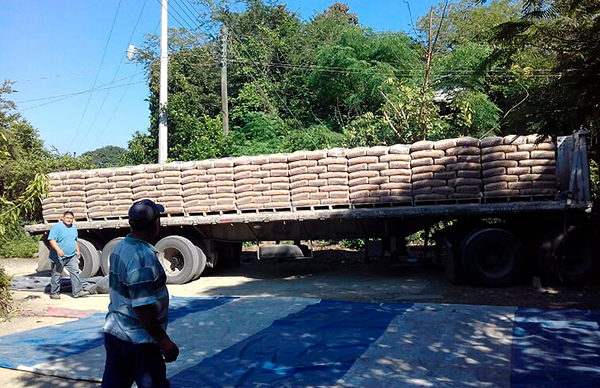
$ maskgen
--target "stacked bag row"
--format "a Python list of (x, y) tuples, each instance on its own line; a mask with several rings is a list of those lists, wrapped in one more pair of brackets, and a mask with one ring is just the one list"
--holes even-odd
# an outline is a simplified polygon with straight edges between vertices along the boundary
[(448, 139), (435, 142), (431, 141), (420, 141), (413, 144), (410, 148), (412, 195), (416, 202), (452, 199), (459, 199), (480, 198), (482, 189), (479, 140), (471, 137), (463, 137), (456, 139)]
[(411, 204), (420, 202), (556, 194), (556, 147), (549, 138), (533, 136), (487, 137), (481, 140), (469, 137), (436, 141), (420, 141), (410, 145), (381, 146), (311, 151), (182, 162), (54, 173), (49, 174), (51, 192), (43, 201), (43, 217), (48, 221), (59, 219), (66, 210), (74, 211), (76, 219), (125, 218), (132, 203), (145, 197), (164, 205), (167, 214), (178, 215), (299, 208), (319, 206), (389, 204)]
[(481, 146), (482, 171), (485, 197), (499, 197), (545, 195), (555, 194), (557, 190), (556, 163), (556, 147), (550, 138), (541, 138), (537, 135), (523, 136), (516, 136), (499, 137), (495, 136), (482, 139)]
[(406, 145), (395, 145), (390, 147), (384, 146), (364, 147), (347, 150), (349, 199), (353, 205), (387, 203), (408, 203), (412, 202), (411, 193), (410, 146)]
[(345, 149), (335, 148), (330, 150), (306, 151), (298, 151), (288, 155), (288, 159), (291, 205), (297, 208), (324, 205), (338, 205), (347, 204), (349, 199), (348, 182), (348, 163)]
[[(205, 212), (229, 212), (235, 210), (236, 199), (233, 180), (234, 172), (234, 162), (232, 158), (227, 158), (223, 159), (212, 159), (200, 161), (180, 163), (180, 189), (182, 204), (180, 213), (193, 214), (201, 214)], [(170, 214), (168, 203), (164, 210)], [(173, 212), (177, 209), (172, 208)]]
[(48, 196), (42, 200), (42, 215), (45, 220), (59, 220), (63, 215), (65, 211), (69, 211), (73, 212), (76, 219), (85, 219), (87, 215), (85, 178), (88, 171), (69, 171), (65, 172), (53, 173), (48, 174), (50, 189)]
[[(290, 185), (288, 174), (287, 156), (283, 154), (274, 154), (270, 155), (263, 155), (248, 157), (240, 157), (232, 159), (232, 183), (234, 190), (234, 209), (243, 210), (255, 210), (269, 208), (289, 208), (291, 201), (289, 189)], [(211, 211), (215, 211), (215, 207), (211, 207)]]

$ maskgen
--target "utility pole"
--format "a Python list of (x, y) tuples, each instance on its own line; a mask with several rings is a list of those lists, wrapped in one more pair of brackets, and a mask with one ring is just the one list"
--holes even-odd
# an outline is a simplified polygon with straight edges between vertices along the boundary
[(228, 29), (226, 25), (223, 25), (222, 30), (222, 46), (221, 79), (221, 87), (222, 109), (222, 125), (224, 137), (228, 135), (229, 128), (228, 115), (228, 102), (227, 79), (227, 57), (228, 35)]
[(160, 79), (159, 102), (159, 110), (160, 114), (159, 118), (158, 141), (158, 163), (166, 163), (168, 151), (167, 132), (167, 114), (166, 110), (168, 99), (168, 45), (168, 30), (167, 26), (168, 16), (168, 0), (161, 0), (161, 27), (160, 50)]

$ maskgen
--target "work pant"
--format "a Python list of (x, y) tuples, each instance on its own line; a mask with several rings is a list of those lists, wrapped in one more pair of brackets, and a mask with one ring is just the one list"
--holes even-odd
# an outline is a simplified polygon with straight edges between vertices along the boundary
[(75, 296), (79, 294), (83, 289), (82, 281), (79, 276), (79, 265), (77, 256), (75, 255), (60, 260), (58, 259), (51, 260), (51, 294), (60, 294), (60, 280), (63, 269), (66, 269), (70, 276), (72, 290), (72, 294)]
[(105, 368), (102, 380), (101, 388), (130, 388), (135, 380), (138, 388), (167, 388), (171, 386), (166, 376), (166, 366), (162, 354), (158, 345), (154, 343), (134, 344), (130, 342), (122, 340), (110, 334), (104, 333), (105, 342), (106, 358)]

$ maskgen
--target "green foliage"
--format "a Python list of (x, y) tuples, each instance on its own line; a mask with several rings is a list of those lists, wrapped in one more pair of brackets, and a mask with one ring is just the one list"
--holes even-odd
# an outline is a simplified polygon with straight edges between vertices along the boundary
[[(438, 40), (440, 51), (452, 50), (465, 44), (473, 43), (487, 43), (494, 35), (494, 31), (497, 26), (503, 23), (518, 20), (520, 13), (520, 2), (512, 0), (500, 0), (490, 1), (488, 6), (476, 5), (477, 1), (469, 0), (459, 0), (461, 1), (450, 2), (446, 11), (445, 20), (442, 24)], [(420, 18), (417, 22), (417, 27), (423, 36), (427, 35), (429, 22), (428, 15)], [(440, 2), (434, 13), (433, 24), (436, 31), (440, 23), (441, 13), (444, 4)]]
[(256, 155), (268, 153), (276, 153), (285, 151), (285, 146), (282, 141), (285, 137), (286, 127), (283, 121), (276, 116), (272, 116), (262, 112), (248, 112), (243, 118), (244, 126), (236, 130), (233, 135), (231, 155), (235, 156), (248, 155)]
[[(38, 245), (39, 237), (31, 236), (33, 237), (27, 237), (23, 230), (22, 225), (14, 223), (11, 227), (4, 235), (0, 236), (0, 257), (7, 258), (32, 258), (38, 251)], [(18, 225), (18, 227), (14, 226)]]
[(5, 320), (9, 318), (12, 311), (13, 311), (12, 302), (12, 297), (10, 293), (10, 286), (12, 282), (12, 276), (8, 275), (3, 267), (0, 267), (0, 318)]
[(598, 162), (595, 160), (590, 160), (590, 169), (591, 189), (592, 197), (594, 202), (599, 203), (600, 201), (600, 178)]
[(389, 83), (393, 88), (386, 94), (386, 103), (383, 108), (383, 113), (386, 120), (398, 138), (399, 142), (406, 143), (412, 143), (421, 140), (431, 138), (441, 138), (446, 137), (446, 133), (448, 129), (448, 123), (444, 121), (440, 114), (440, 108), (434, 101), (434, 92), (429, 89), (424, 91), (422, 87), (416, 86), (410, 86), (403, 82), (390, 81)]
[(453, 127), (456, 132), (455, 136), (472, 136), (481, 138), (495, 134), (499, 128), (500, 110), (488, 97), (485, 93), (468, 91), (457, 94), (451, 105), (454, 112), (453, 123)]
[(286, 140), (286, 148), (288, 152), (299, 150), (313, 150), (334, 148), (343, 146), (345, 140), (343, 135), (337, 132), (332, 131), (323, 125), (315, 125), (308, 127), (310, 128), (289, 131)]
[(170, 123), (173, 123), (174, 130), (169, 132), (168, 142), (170, 146), (169, 157), (174, 160), (197, 160), (224, 157), (227, 143), (222, 132), (222, 127), (220, 117), (212, 118), (206, 115), (195, 116), (184, 110), (180, 110), (177, 105), (170, 106), (169, 113)]
[(346, 249), (355, 250), (359, 251), (364, 249), (365, 247), (365, 240), (363, 239), (344, 239), (340, 241), (340, 245)]
[(375, 116), (372, 112), (368, 112), (351, 121), (343, 130), (345, 138), (344, 145), (349, 148), (360, 147), (367, 147), (379, 145), (392, 144), (399, 139), (382, 117)]
[(46, 174), (53, 171), (73, 170), (91, 167), (92, 165), (87, 157), (75, 158), (69, 155), (63, 155), (46, 150), (37, 130), (16, 112), (16, 106), (3, 96), (12, 93), (10, 82), (5, 82), (0, 91), (0, 131), (2, 135), (0, 145), (0, 237), (4, 234), (6, 230), (23, 220), (36, 220), (41, 218), (41, 207), (40, 198), (47, 193), (48, 185)]
[(121, 147), (108, 145), (95, 150), (86, 152), (81, 155), (83, 157), (88, 157), (90, 163), (100, 168), (111, 167), (117, 167), (123, 165), (123, 157), (127, 150)]

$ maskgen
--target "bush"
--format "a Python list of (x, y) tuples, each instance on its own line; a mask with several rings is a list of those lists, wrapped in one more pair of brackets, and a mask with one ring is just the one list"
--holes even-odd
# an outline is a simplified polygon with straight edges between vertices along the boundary
[(38, 250), (38, 245), (39, 237), (27, 237), (23, 231), (18, 229), (12, 229), (0, 238), (0, 257), (7, 258), (31, 258)]
[(12, 304), (12, 298), (9, 289), (12, 279), (12, 277), (6, 274), (4, 268), (0, 267), (0, 318), (4, 320), (8, 318), (13, 309)]

